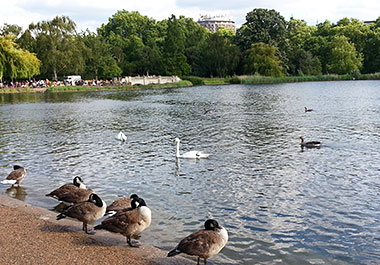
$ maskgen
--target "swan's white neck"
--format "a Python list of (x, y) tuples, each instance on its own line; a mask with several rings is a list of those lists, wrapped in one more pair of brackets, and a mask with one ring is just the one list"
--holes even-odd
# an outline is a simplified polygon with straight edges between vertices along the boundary
[(179, 147), (179, 143), (180, 145), (179, 141), (177, 141), (176, 146), (176, 157), (179, 158), (180, 156)]

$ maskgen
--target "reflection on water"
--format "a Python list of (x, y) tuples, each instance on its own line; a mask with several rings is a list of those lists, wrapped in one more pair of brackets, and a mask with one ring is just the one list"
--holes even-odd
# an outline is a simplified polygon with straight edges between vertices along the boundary
[[(28, 173), (22, 185), (29, 190), (25, 200), (35, 205), (51, 209), (58, 203), (45, 194), (79, 176), (108, 203), (119, 197), (136, 193), (143, 197), (152, 210), (153, 220), (151, 227), (142, 234), (142, 241), (168, 250), (173, 248), (181, 238), (202, 227), (205, 219), (214, 218), (229, 231), (229, 242), (220, 254), (209, 261), (216, 264), (377, 264), (380, 258), (379, 244), (380, 190), (378, 143), (380, 139), (380, 81), (334, 82), (249, 86), (237, 85), (195, 87), (191, 88), (113, 92), (38, 94), (10, 96), (0, 94), (0, 175), (7, 176), (7, 165), (17, 162), (27, 168)], [(175, 159), (174, 137), (181, 138), (181, 152), (197, 149), (213, 154), (207, 160)], [(323, 142), (320, 149), (300, 149), (299, 136)], [(129, 137), (126, 143), (115, 141), (115, 135), (121, 130)], [(305, 113), (304, 106), (312, 108), (313, 112)]]
[(11, 197), (20, 200), (24, 201), (27, 195), (26, 190), (24, 187), (20, 186), (11, 186), (10, 188), (6, 189), (5, 193)]

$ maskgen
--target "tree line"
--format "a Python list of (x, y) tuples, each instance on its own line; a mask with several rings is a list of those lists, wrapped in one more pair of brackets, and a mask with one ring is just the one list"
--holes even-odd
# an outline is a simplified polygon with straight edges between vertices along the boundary
[(76, 23), (66, 16), (58, 16), (49, 21), (43, 21), (31, 24), (24, 30), (18, 25), (4, 24), (0, 29), (0, 79), (30, 78), (34, 76), (56, 80), (70, 74), (79, 74), (88, 79), (109, 79), (115, 77), (129, 75), (177, 75), (182, 77), (191, 75), (203, 77), (222, 77), (238, 75), (289, 76), (335, 74), (375, 73), (380, 71), (380, 17), (374, 22), (367, 24), (355, 19), (344, 18), (335, 23), (326, 21), (310, 27), (304, 20), (291, 18), (287, 22), (278, 11), (258, 8), (246, 14), (246, 21), (236, 32), (222, 27), (214, 34), (190, 18), (172, 16), (160, 22), (139, 13), (122, 10), (118, 11), (94, 33), (88, 30), (77, 33)]

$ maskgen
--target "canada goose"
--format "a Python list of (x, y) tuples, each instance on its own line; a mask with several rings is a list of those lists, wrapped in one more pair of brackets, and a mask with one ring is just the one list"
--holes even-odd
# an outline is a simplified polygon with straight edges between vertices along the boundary
[(309, 109), (306, 107), (304, 107), (305, 111), (305, 112), (309, 112), (313, 111), (313, 109)]
[(228, 235), (227, 230), (223, 227), (219, 225), (217, 221), (212, 219), (209, 219), (204, 223), (205, 229), (197, 231), (182, 239), (175, 249), (171, 250), (168, 254), (168, 257), (174, 256), (179, 254), (184, 253), (189, 255), (198, 256), (197, 264), (199, 265), (200, 258), (204, 258), (204, 264), (206, 264), (208, 258), (215, 255), (219, 253), (226, 244), (228, 240)]
[(88, 201), (75, 204), (67, 209), (62, 213), (58, 215), (56, 219), (59, 220), (68, 217), (74, 218), (79, 220), (83, 222), (82, 230), (89, 234), (95, 234), (93, 233), (89, 233), (87, 228), (87, 224), (92, 223), (104, 216), (106, 209), (106, 204), (97, 194), (93, 193), (89, 196)]
[(65, 184), (49, 193), (50, 194), (46, 194), (46, 196), (52, 197), (56, 199), (58, 199), (64, 195), (65, 193), (73, 191), (79, 189), (86, 189), (86, 187), (82, 179), (78, 176), (77, 176), (73, 179), (73, 183)]
[(13, 168), (14, 169), (7, 177), (7, 178), (1, 181), (2, 184), (19, 185), (26, 175), (26, 170), (25, 168), (18, 165), (14, 165)]
[(125, 142), (127, 140), (127, 136), (122, 132), (120, 131), (116, 137), (116, 139), (121, 140), (119, 141)]
[(320, 148), (321, 146), (321, 142), (317, 141), (304, 142), (304, 138), (302, 136), (298, 138), (302, 141), (301, 142), (300, 144), (302, 149), (304, 147), (309, 148)]
[(66, 204), (74, 204), (88, 201), (89, 198), (92, 193), (94, 193), (94, 191), (90, 189), (86, 189), (79, 188), (60, 194), (58, 194), (60, 195), (53, 198), (55, 198), (60, 201), (61, 201)]
[(179, 138), (175, 138), (174, 141), (176, 144), (176, 157), (178, 158), (182, 158), (195, 159), (208, 158), (209, 156), (209, 154), (206, 154), (201, 151), (190, 151), (185, 153), (181, 155), (180, 156), (179, 148), (180, 140)]
[(145, 201), (141, 198), (138, 197), (133, 199), (131, 203), (132, 209), (126, 209), (118, 211), (116, 214), (103, 220), (101, 224), (94, 227), (95, 230), (104, 229), (115, 233), (119, 233), (125, 236), (128, 244), (131, 247), (138, 247), (133, 245), (131, 241), (131, 237), (137, 235), (144, 230), (150, 226), (151, 222), (151, 211), (146, 205)]
[(138, 195), (136, 194), (132, 194), (129, 198), (125, 197), (118, 199), (113, 202), (108, 206), (107, 207), (105, 216), (106, 215), (112, 215), (119, 211), (124, 209), (128, 209), (132, 207), (131, 204), (131, 203), (134, 198), (138, 198)]

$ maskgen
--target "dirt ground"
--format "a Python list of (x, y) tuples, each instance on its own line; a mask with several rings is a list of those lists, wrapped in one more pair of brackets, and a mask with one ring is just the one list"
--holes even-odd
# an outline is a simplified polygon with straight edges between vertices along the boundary
[(192, 260), (180, 257), (168, 258), (166, 256), (167, 252), (151, 246), (141, 244), (139, 248), (131, 248), (126, 245), (124, 237), (103, 231), (97, 231), (95, 235), (86, 235), (81, 229), (81, 223), (71, 220), (66, 219), (58, 221), (55, 220), (57, 213), (40, 208), (32, 206), (6, 196), (0, 195), (0, 264), (4, 265), (11, 264), (88, 264), (159, 265), (186, 265), (195, 264)]

